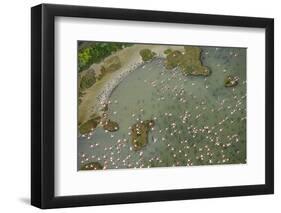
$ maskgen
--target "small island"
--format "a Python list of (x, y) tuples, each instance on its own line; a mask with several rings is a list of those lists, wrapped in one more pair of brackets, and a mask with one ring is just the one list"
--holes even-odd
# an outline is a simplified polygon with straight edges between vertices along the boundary
[(172, 51), (173, 50), (166, 50), (167, 55), (166, 58), (165, 65), (167, 69), (175, 69), (173, 68), (179, 67), (184, 75), (202, 76), (206, 76), (210, 75), (210, 70), (206, 67), (202, 65), (201, 58), (201, 49), (198, 47), (185, 46), (183, 51), (176, 50)]
[(82, 134), (86, 134), (94, 130), (98, 125), (101, 119), (101, 117), (95, 114), (93, 114), (89, 120), (79, 126), (79, 132)]
[(89, 162), (91, 163), (87, 163), (80, 167), (80, 170), (102, 170), (103, 168), (103, 166), (98, 162)]
[(143, 148), (148, 142), (148, 135), (149, 131), (155, 124), (154, 120), (144, 120), (146, 121), (139, 122), (133, 125), (131, 131), (131, 142), (135, 151), (137, 151)]
[(87, 134), (93, 131), (100, 125), (103, 129), (108, 131), (110, 132), (114, 132), (119, 130), (119, 125), (117, 122), (113, 121), (108, 118), (106, 112), (105, 114), (104, 112), (102, 117), (96, 114), (93, 114), (89, 120), (82, 124), (80, 124), (79, 129), (80, 134)]
[(225, 78), (224, 82), (224, 86), (227, 87), (232, 87), (237, 86), (239, 81), (239, 77), (237, 76), (233, 76), (229, 75)]

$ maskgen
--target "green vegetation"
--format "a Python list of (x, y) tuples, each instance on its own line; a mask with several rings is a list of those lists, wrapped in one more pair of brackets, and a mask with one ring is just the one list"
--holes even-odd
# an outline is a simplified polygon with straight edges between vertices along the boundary
[(137, 151), (141, 149), (143, 147), (148, 143), (148, 135), (150, 128), (152, 128), (155, 124), (156, 123), (152, 120), (146, 120), (142, 122), (139, 122), (133, 125), (131, 131), (131, 142), (135, 151)]
[(164, 53), (164, 54), (168, 55), (166, 54), (170, 54), (173, 50), (169, 48), (165, 50)]
[(95, 114), (93, 115), (92, 115), (90, 120), (87, 121), (79, 126), (79, 130), (81, 134), (86, 134), (92, 131), (96, 128), (99, 123), (101, 119), (101, 117)]
[(80, 84), (80, 91), (82, 91), (89, 88), (96, 82), (95, 71), (93, 70), (89, 70), (89, 72), (88, 70), (82, 78), (81, 77)]
[(131, 44), (121, 43), (109, 43), (97, 42), (99, 43), (92, 42), (88, 42), (83, 45), (83, 42), (79, 42), (78, 55), (78, 71), (80, 72), (88, 68), (94, 63), (98, 63), (111, 54), (111, 53), (129, 46), (131, 46)]
[(100, 80), (107, 74), (105, 73), (113, 72), (119, 69), (120, 67), (121, 69), (121, 62), (118, 56), (114, 56), (104, 61), (103, 66), (101, 66), (100, 73), (97, 77), (98, 80)]
[(172, 69), (177, 67), (181, 68), (182, 71), (184, 75), (192, 75), (199, 76), (197, 75), (207, 76), (210, 74), (210, 70), (206, 67), (202, 65), (201, 60), (201, 50), (199, 47), (195, 47), (185, 46), (184, 48), (184, 52), (178, 51), (180, 50), (171, 51), (171, 52), (167, 54), (166, 58), (165, 65), (167, 69)]
[(167, 69), (172, 69), (178, 66), (182, 63), (183, 59), (183, 55), (181, 51), (177, 50), (170, 52), (166, 57), (165, 65)]
[(155, 57), (156, 53), (151, 51), (150, 49), (142, 49), (142, 51), (141, 49), (139, 53), (141, 56), (143, 61), (145, 61), (145, 62), (150, 60)]
[(224, 86), (227, 87), (233, 87), (237, 85), (238, 85), (239, 79), (239, 77), (238, 76), (234, 76), (228, 75), (224, 80)]
[(104, 64), (103, 68), (105, 71), (106, 72), (111, 72), (115, 71), (120, 68), (121, 68), (121, 62), (118, 56), (113, 56), (115, 57), (112, 57), (105, 61)]
[(89, 162), (91, 163), (87, 163), (82, 166), (81, 166), (80, 170), (99, 170), (103, 169), (103, 166), (98, 162)]

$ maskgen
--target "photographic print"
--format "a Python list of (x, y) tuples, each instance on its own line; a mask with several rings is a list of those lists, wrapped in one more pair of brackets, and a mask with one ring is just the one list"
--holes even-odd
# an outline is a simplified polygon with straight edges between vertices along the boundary
[(161, 167), (218, 165), (227, 164), (246, 164), (246, 48), (153, 44), (143, 44), (91, 41), (78, 41), (77, 45), (78, 103), (78, 109), (77, 170), (128, 169)]
[(274, 193), (274, 19), (269, 18), (160, 11), (50, 4), (40, 4), (31, 8), (31, 204), (42, 209), (114, 204), (133, 203), (272, 194)]

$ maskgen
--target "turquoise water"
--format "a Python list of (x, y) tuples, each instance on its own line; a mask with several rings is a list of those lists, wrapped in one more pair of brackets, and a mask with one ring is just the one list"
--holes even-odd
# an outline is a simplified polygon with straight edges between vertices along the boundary
[[(157, 58), (140, 66), (121, 82), (111, 95), (108, 113), (111, 120), (118, 122), (120, 129), (115, 132), (105, 132), (102, 128), (98, 128), (88, 137), (83, 138), (79, 136), (78, 141), (78, 168), (88, 162), (99, 162), (105, 169), (116, 168), (138, 168), (203, 165), (224, 164), (235, 164), (246, 163), (246, 48), (225, 48), (201, 47), (202, 51), (201, 56), (202, 63), (210, 69), (212, 73), (209, 77), (195, 76), (183, 76), (179, 69), (170, 70), (164, 69), (164, 58)], [(155, 127), (150, 131), (148, 144), (139, 151), (134, 151), (131, 142), (130, 127), (139, 121), (149, 120), (155, 119)], [(224, 87), (224, 79), (229, 74), (240, 78), (237, 86), (228, 88)]]

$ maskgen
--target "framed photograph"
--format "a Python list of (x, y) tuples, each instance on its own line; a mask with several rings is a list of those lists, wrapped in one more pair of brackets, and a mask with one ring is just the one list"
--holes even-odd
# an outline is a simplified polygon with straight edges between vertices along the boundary
[(32, 109), (31, 204), (40, 208), (52, 208), (175, 200), (268, 194), (273, 194), (274, 188), (274, 20), (269, 18), (246, 17), (108, 8), (43, 4), (31, 8), (32, 71)]

